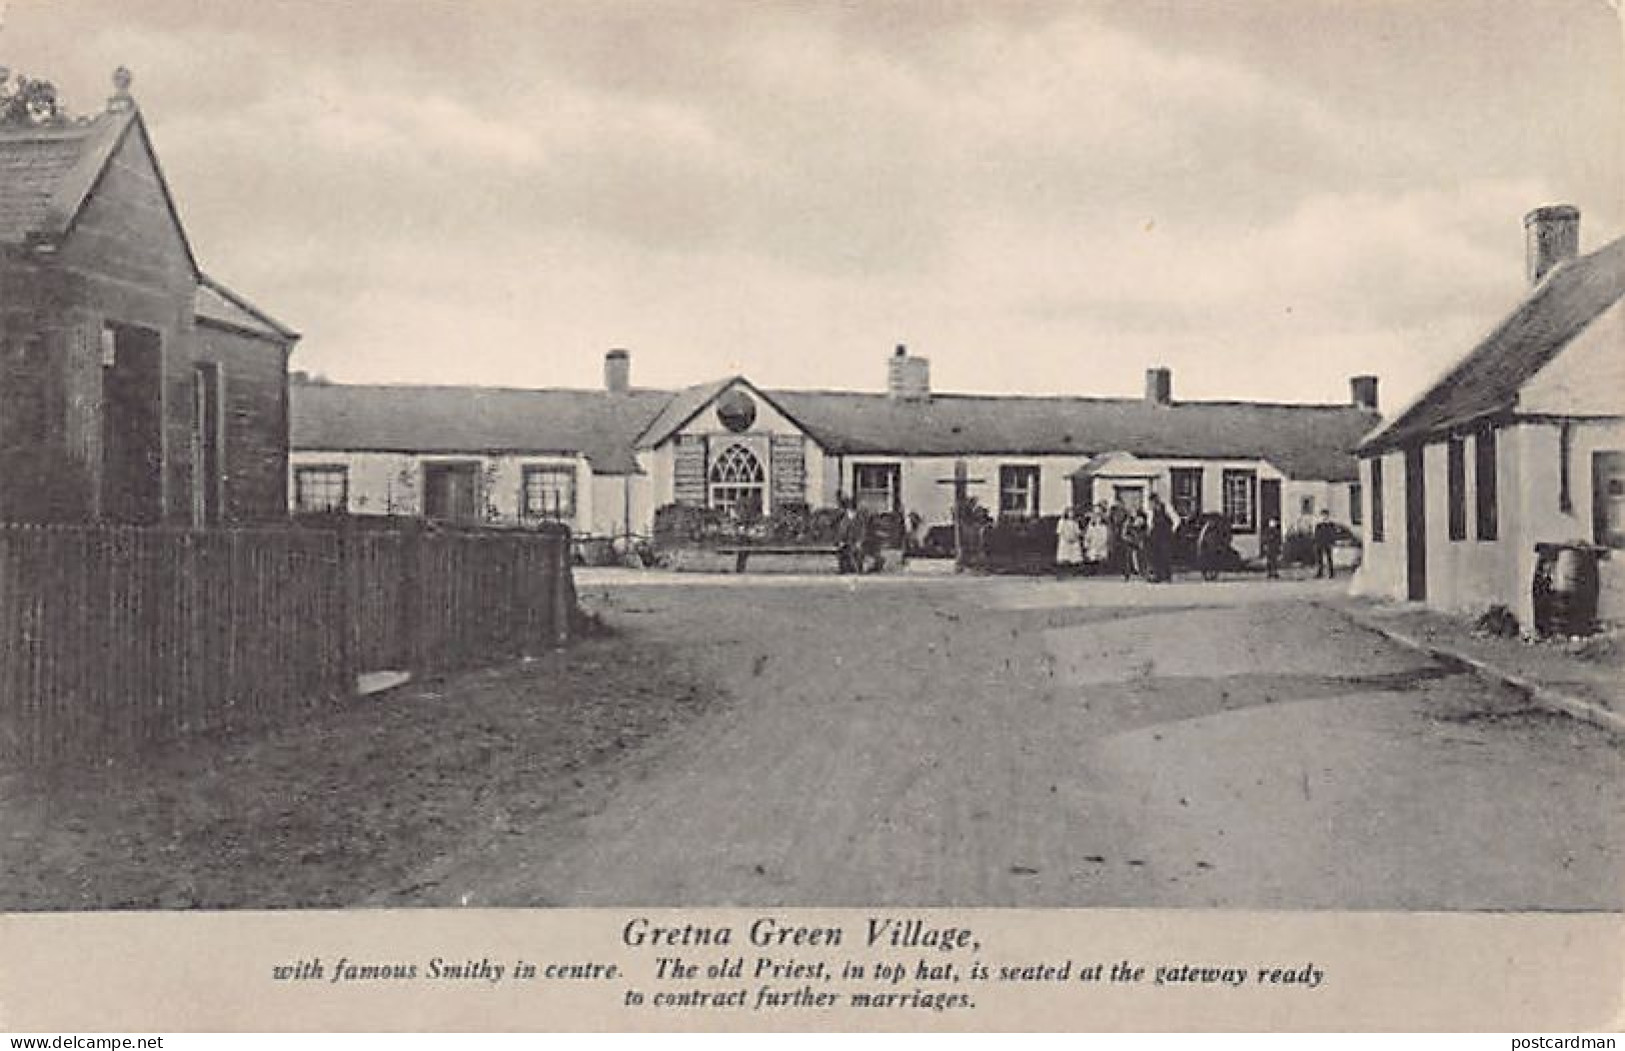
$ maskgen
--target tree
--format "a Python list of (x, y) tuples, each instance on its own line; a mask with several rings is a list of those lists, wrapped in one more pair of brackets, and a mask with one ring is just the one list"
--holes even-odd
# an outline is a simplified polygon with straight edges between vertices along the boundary
[(67, 122), (67, 114), (61, 103), (55, 86), (49, 81), (18, 74), (9, 86), (0, 78), (0, 127), (34, 127), (59, 125)]

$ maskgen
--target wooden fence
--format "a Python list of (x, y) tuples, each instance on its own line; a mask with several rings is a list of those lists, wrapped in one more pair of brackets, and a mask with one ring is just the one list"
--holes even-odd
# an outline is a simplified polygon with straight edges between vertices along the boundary
[(388, 669), (430, 673), (552, 647), (566, 640), (575, 603), (565, 532), (478, 534), (291, 529), (194, 532), (168, 529), (0, 526), (0, 756), (29, 761), (111, 756), (189, 733), (264, 725), (352, 692), (359, 672)]

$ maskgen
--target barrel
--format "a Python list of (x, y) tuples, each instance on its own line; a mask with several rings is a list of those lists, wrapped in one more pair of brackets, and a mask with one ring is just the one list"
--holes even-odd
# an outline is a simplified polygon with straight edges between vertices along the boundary
[(1535, 627), (1538, 634), (1588, 635), (1595, 631), (1599, 592), (1597, 549), (1585, 544), (1537, 544), (1537, 557), (1533, 585)]

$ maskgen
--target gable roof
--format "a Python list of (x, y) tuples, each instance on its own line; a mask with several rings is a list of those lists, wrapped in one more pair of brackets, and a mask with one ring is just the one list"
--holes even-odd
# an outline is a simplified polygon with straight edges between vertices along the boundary
[(767, 392), (757, 387), (743, 376), (733, 376), (682, 389), (673, 394), (670, 402), (638, 439), (638, 447), (651, 448), (659, 445), (697, 416), (708, 405), (731, 387), (738, 385), (765, 401), (776, 411), (804, 430), (809, 430), (783, 403), (780, 396), (784, 392)]
[(646, 448), (658, 445), (684, 426), (708, 404), (741, 377), (727, 377), (681, 389), (669, 395), (669, 399), (662, 410), (650, 422), (637, 438), (637, 446)]
[(1434, 435), (1513, 409), (1521, 388), (1549, 363), (1590, 324), (1625, 295), (1625, 237), (1589, 254), (1556, 266), (1497, 327), (1406, 410), (1360, 444), (1360, 452), (1375, 452)]
[(116, 154), (133, 132), (138, 135), (152, 165), (164, 200), (194, 273), (201, 272), (138, 108), (133, 103), (126, 108), (104, 112), (95, 117), (57, 126), (0, 129), (0, 243), (54, 242), (68, 236)]
[(531, 390), (453, 386), (412, 386), (297, 384), (290, 388), (290, 446), (301, 450), (483, 453), (582, 454), (600, 474), (629, 474), (639, 470), (633, 451), (635, 440), (672, 398), (671, 392), (638, 390), (617, 394), (595, 390)]
[(194, 299), (194, 313), (198, 321), (246, 333), (280, 343), (290, 344), (300, 339), (299, 334), (277, 321), (225, 286), (206, 275), (200, 275)]
[(1126, 452), (1142, 458), (1266, 459), (1292, 478), (1340, 481), (1356, 477), (1353, 449), (1379, 419), (1375, 412), (1353, 405), (1321, 405), (1242, 402), (1179, 402), (1157, 406), (1142, 399), (936, 394), (922, 401), (897, 400), (880, 393), (775, 391), (770, 394), (830, 452), (837, 454), (882, 454), (907, 456), (1099, 454), (1104, 451)]

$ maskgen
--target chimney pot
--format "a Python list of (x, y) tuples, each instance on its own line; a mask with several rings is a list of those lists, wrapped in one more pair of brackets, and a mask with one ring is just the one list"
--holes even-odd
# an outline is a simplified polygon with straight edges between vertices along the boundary
[(1379, 407), (1378, 394), (1378, 377), (1369, 375), (1353, 376), (1350, 380), (1352, 405), (1373, 411), (1377, 411)]
[(1526, 276), (1531, 286), (1538, 284), (1549, 271), (1561, 263), (1578, 256), (1580, 211), (1571, 205), (1550, 205), (1534, 209), (1524, 217), (1526, 237)]
[(1166, 367), (1154, 367), (1146, 370), (1146, 379), (1145, 396), (1147, 403), (1160, 406), (1172, 405), (1172, 385), (1171, 370)]
[(614, 393), (626, 393), (630, 388), (630, 353), (624, 349), (612, 349), (606, 353), (604, 361), (604, 384), (607, 391)]

